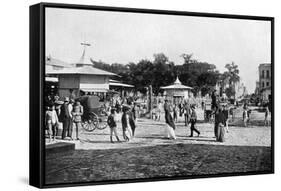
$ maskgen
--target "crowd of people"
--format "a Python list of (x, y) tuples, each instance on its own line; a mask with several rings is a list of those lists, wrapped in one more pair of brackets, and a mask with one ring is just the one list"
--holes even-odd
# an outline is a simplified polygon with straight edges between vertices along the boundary
[[(75, 129), (75, 139), (79, 141), (79, 130), (84, 125), (82, 121), (82, 117), (84, 113), (84, 109), (79, 100), (71, 99), (65, 96), (63, 102), (57, 95), (52, 98), (51, 96), (46, 97), (45, 127), (49, 138), (49, 142), (55, 141), (58, 134), (59, 124), (62, 124), (62, 128), (61, 137), (62, 140), (68, 139), (69, 140), (74, 140), (73, 133), (73, 129)], [(137, 107), (132, 98), (127, 98), (121, 99), (120, 97), (116, 97), (108, 102), (106, 102), (101, 106), (104, 110), (106, 115), (108, 115), (106, 122), (110, 130), (110, 142), (114, 144), (113, 137), (114, 135), (119, 143), (120, 141), (117, 132), (117, 115), (120, 114), (122, 115), (121, 120), (122, 123), (123, 137), (125, 141), (129, 141), (133, 138), (135, 133), (137, 113), (138, 111)]]
[[(196, 108), (201, 107), (207, 117), (205, 115), (205, 119), (211, 118), (214, 125), (214, 135), (217, 141), (221, 142), (225, 142), (225, 133), (229, 133), (228, 122), (234, 119), (234, 111), (235, 107), (228, 107), (227, 103), (224, 103), (214, 90), (211, 96), (211, 109), (209, 115), (206, 111), (206, 104), (203, 99), (200, 104), (196, 103), (190, 103), (189, 99), (176, 102), (166, 99), (163, 101), (159, 100), (158, 103), (153, 106), (150, 114), (153, 120), (159, 121), (164, 113), (166, 136), (169, 139), (176, 139), (176, 124), (181, 116), (183, 117), (185, 126), (190, 129), (190, 137), (193, 137), (195, 132), (199, 137), (201, 133), (197, 127), (198, 116)], [(67, 139), (74, 140), (73, 133), (73, 129), (75, 129), (75, 139), (79, 141), (79, 129), (83, 127), (82, 118), (85, 110), (79, 101), (65, 97), (62, 103), (60, 100), (58, 96), (54, 96), (52, 100), (49, 96), (46, 102), (48, 106), (46, 112), (45, 122), (50, 142), (56, 139), (58, 135), (58, 127), (60, 122), (62, 126), (61, 140)], [(114, 136), (117, 142), (121, 142), (117, 132), (117, 121), (121, 122), (124, 141), (129, 141), (133, 139), (135, 134), (135, 130), (137, 126), (137, 117), (139, 117), (140, 105), (136, 104), (136, 99), (129, 97), (122, 98), (119, 96), (115, 96), (108, 102), (104, 104), (104, 108), (108, 116), (106, 121), (110, 131), (110, 142), (114, 144)], [(247, 127), (250, 120), (251, 108), (250, 110), (246, 102), (243, 106), (243, 113), (242, 115), (244, 126)], [(266, 106), (264, 123), (267, 127), (269, 123), (268, 117), (269, 115), (269, 110)]]
[(76, 132), (76, 140), (79, 140), (79, 135), (78, 130), (82, 127), (82, 123), (83, 107), (80, 103), (79, 101), (74, 101), (73, 99), (69, 99), (69, 97), (65, 97), (63, 103), (60, 102), (58, 96), (55, 96), (54, 99), (47, 102), (45, 121), (47, 133), (49, 136), (49, 141), (55, 141), (55, 140), (58, 135), (59, 123), (62, 123), (62, 128), (61, 139), (63, 140), (67, 138), (68, 138), (73, 141), (73, 128), (75, 128)]

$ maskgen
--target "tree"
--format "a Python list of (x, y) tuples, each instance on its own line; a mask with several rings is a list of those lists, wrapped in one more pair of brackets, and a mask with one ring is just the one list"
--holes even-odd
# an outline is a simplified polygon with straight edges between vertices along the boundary
[(125, 83), (131, 84), (135, 86), (135, 90), (144, 93), (146, 92), (146, 87), (152, 85), (153, 89), (153, 93), (157, 95), (159, 93), (163, 92), (163, 90), (159, 88), (172, 84), (178, 75), (183, 85), (192, 86), (195, 94), (201, 91), (203, 96), (213, 90), (217, 82), (219, 77), (219, 72), (216, 70), (216, 66), (214, 64), (210, 64), (206, 62), (201, 62), (197, 60), (192, 58), (194, 54), (183, 54), (181, 55), (184, 61), (182, 65), (175, 65), (164, 53), (158, 53), (153, 55), (154, 59), (151, 61), (147, 59), (140, 60), (138, 63), (131, 62), (125, 65), (118, 63), (108, 64), (101, 61), (96, 62), (96, 61), (91, 60), (95, 67), (118, 74), (120, 77), (117, 79)]
[(229, 84), (230, 86), (240, 81), (240, 79), (238, 65), (234, 65), (236, 64), (233, 62), (231, 64), (227, 64), (226, 63), (225, 68), (229, 71), (225, 72), (225, 74), (228, 78), (229, 76)]
[(237, 65), (233, 62), (230, 64), (226, 64), (225, 67), (228, 70), (222, 74), (222, 82), (223, 86), (227, 80), (229, 87), (228, 86), (227, 91), (229, 93), (226, 93), (228, 97), (234, 96), (234, 98), (236, 94), (235, 89), (235, 87), (236, 83), (240, 81), (240, 79), (238, 65)]
[(152, 85), (154, 94), (156, 94), (156, 95), (161, 92), (162, 92), (161, 87), (164, 86), (168, 85), (172, 83), (175, 77), (175, 72), (174, 63), (169, 61), (168, 57), (166, 56), (162, 53), (157, 53), (159, 54), (154, 54), (154, 58), (153, 65), (154, 67), (153, 72), (153, 76), (151, 76), (152, 80)]

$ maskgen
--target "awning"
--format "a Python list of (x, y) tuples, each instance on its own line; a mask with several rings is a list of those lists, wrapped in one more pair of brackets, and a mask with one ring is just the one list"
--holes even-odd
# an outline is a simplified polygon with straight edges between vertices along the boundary
[(109, 85), (112, 86), (125, 87), (131, 87), (131, 88), (135, 86), (127, 84), (114, 82), (109, 82)]
[(84, 83), (80, 83), (80, 90), (87, 92), (108, 92), (109, 88), (109, 85), (107, 84), (95, 84), (91, 83), (91, 84)]
[(58, 78), (54, 77), (45, 77), (45, 81), (48, 82), (58, 82)]
[(109, 91), (105, 89), (97, 89), (93, 88), (91, 89), (87, 88), (89, 89), (82, 88), (84, 89), (79, 89), (85, 92), (92, 92), (105, 93)]

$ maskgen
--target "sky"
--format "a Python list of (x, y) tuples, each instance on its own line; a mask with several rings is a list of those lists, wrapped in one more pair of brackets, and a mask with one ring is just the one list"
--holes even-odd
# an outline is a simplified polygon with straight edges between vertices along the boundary
[(225, 64), (233, 62), (239, 66), (241, 81), (246, 86), (249, 93), (255, 92), (255, 83), (258, 79), (258, 66), (262, 63), (270, 63), (271, 59), (271, 23), (268, 21), (262, 21), (235, 19), (230, 19), (184, 16), (132, 13), (101, 11), (69, 9), (55, 8), (46, 8), (46, 54), (66, 62), (73, 63), (78, 62), (82, 54), (83, 48), (80, 42), (86, 42), (92, 45), (86, 49), (86, 55), (96, 61), (100, 60), (107, 63), (117, 63), (126, 64), (130, 62), (137, 62), (143, 59), (153, 60), (153, 54), (159, 53), (163, 53), (173, 62), (178, 65), (183, 63), (183, 58), (180, 56), (184, 53), (192, 53), (194, 59), (216, 65), (217, 69), (221, 72), (225, 72)]

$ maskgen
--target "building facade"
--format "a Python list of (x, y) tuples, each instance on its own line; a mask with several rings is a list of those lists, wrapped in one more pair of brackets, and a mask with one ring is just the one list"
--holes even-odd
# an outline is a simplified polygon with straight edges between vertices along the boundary
[(272, 86), (271, 77), (271, 64), (269, 63), (264, 63), (259, 65), (259, 96), (262, 101), (269, 101), (271, 98), (271, 84)]

